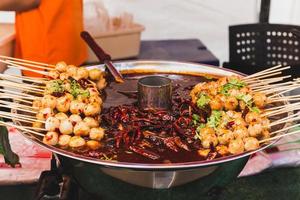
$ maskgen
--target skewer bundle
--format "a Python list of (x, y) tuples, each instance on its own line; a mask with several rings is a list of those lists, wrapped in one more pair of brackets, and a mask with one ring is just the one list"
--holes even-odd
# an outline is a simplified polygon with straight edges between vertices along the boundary
[[(11, 113), (0, 111), (0, 117), (22, 122), (22, 126), (14, 124), (9, 124), (5, 122), (0, 122), (1, 125), (8, 126), (12, 126), (25, 132), (31, 136), (43, 137), (45, 143), (50, 145), (56, 144), (61, 136), (55, 134), (55, 129), (60, 129), (59, 125), (53, 118), (54, 115), (51, 103), (52, 99), (48, 96), (50, 86), (51, 88), (57, 79), (67, 84), (70, 77), (77, 81), (84, 79), (89, 80), (85, 83), (88, 87), (100, 90), (107, 86), (102, 73), (98, 71), (89, 71), (82, 67), (78, 68), (74, 66), (68, 66), (63, 62), (53, 65), (8, 57), (0, 56), (0, 62), (7, 64), (9, 68), (14, 68), (22, 70), (26, 70), (43, 75), (43, 78), (26, 77), (10, 74), (0, 74), (0, 85), (10, 89), (0, 89), (0, 107), (12, 109), (15, 112)], [(300, 79), (296, 79), (288, 82), (282, 82), (291, 76), (281, 76), (282, 72), (290, 68), (289, 66), (285, 67), (279, 65), (240, 79), (245, 83), (255, 92), (264, 94), (267, 99), (264, 100), (266, 104), (271, 104), (278, 103), (274, 106), (265, 109), (261, 115), (270, 118), (282, 115), (286, 115), (284, 118), (273, 120), (267, 126), (270, 128), (280, 124), (289, 124), (282, 129), (271, 132), (269, 138), (264, 138), (259, 141), (260, 145), (271, 141), (288, 135), (300, 133), (300, 131), (294, 131), (287, 134), (287, 131), (297, 126), (291, 123), (300, 120), (299, 114), (288, 114), (298, 109), (297, 108), (300, 104), (300, 95), (282, 95), (300, 87)], [(63, 138), (61, 140), (62, 145), (70, 141), (71, 138), (69, 134), (62, 134)], [(98, 141), (103, 135), (103, 130), (98, 131), (98, 137)], [(78, 139), (72, 143), (83, 143), (83, 141)], [(9, 101), (8, 99), (14, 99), (14, 102)], [(43, 98), (44, 102), (37, 100)], [(94, 143), (90, 146), (96, 148)], [(83, 112), (79, 108), (77, 112)], [(96, 141), (95, 137), (90, 141)], [(81, 136), (79, 134), (72, 137)], [(45, 138), (49, 140), (45, 142)], [(71, 125), (66, 123), (66, 126)], [(66, 117), (61, 115), (62, 118)], [(40, 105), (44, 104), (48, 106)]]

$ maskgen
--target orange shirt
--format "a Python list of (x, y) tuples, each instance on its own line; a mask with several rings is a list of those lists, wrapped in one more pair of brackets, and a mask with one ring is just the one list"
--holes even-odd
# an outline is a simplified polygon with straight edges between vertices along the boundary
[[(17, 13), (16, 18), (16, 41), (15, 56), (19, 58), (52, 64), (55, 64), (60, 61), (64, 61), (68, 64), (79, 65), (83, 64), (87, 57), (87, 52), (86, 47), (83, 41), (80, 37), (80, 33), (83, 29), (83, 5), (82, 0), (41, 0), (40, 6), (37, 8), (29, 11)], [(23, 71), (23, 74), (27, 76), (41, 76), (37, 74), (27, 71)]]

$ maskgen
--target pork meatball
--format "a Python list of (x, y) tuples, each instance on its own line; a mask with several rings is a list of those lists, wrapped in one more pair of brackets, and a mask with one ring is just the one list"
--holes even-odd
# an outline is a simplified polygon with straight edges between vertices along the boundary
[(103, 139), (105, 132), (105, 130), (103, 128), (99, 127), (97, 128), (92, 128), (90, 131), (89, 135), (90, 139), (99, 141)]
[(74, 134), (80, 136), (88, 136), (90, 131), (90, 127), (88, 126), (86, 122), (80, 121), (82, 122), (77, 123), (74, 127)]
[(81, 137), (79, 136), (75, 136), (71, 137), (71, 138), (69, 142), (69, 146), (72, 148), (80, 148), (85, 146), (86, 144), (85, 140)]
[(96, 150), (100, 148), (101, 146), (101, 145), (98, 141), (92, 140), (86, 142), (87, 147), (88, 147), (93, 150)]
[(99, 127), (99, 122), (93, 118), (91, 117), (86, 117), (82, 120), (91, 128), (94, 128)]
[(42, 97), (41, 102), (43, 108), (49, 108), (54, 109), (56, 107), (56, 103), (57, 103), (56, 97), (55, 97), (51, 95), (44, 95), (46, 96)]
[(72, 114), (79, 114), (84, 112), (85, 105), (84, 103), (77, 100), (73, 100), (70, 104), (70, 110)]
[(48, 131), (54, 131), (58, 129), (60, 125), (60, 123), (59, 119), (58, 119), (54, 117), (50, 117), (46, 120), (45, 125), (45, 129)]
[(57, 98), (56, 109), (60, 112), (67, 113), (65, 112), (69, 111), (71, 103), (71, 101), (67, 96), (64, 96)]
[(101, 108), (99, 104), (97, 103), (88, 103), (90, 104), (86, 104), (84, 108), (84, 114), (87, 116), (93, 116), (99, 114), (101, 112)]
[(73, 126), (72, 122), (68, 119), (65, 119), (61, 121), (59, 128), (60, 133), (63, 134), (68, 134), (66, 135), (73, 133)]
[(76, 76), (78, 68), (77, 67), (73, 65), (69, 65), (67, 68), (67, 71), (66, 71), (68, 75), (69, 76), (74, 78)]
[(82, 121), (82, 118), (80, 116), (76, 114), (72, 114), (69, 118), (70, 122), (71, 121), (74, 127), (77, 123), (78, 123)]
[(61, 121), (65, 119), (68, 119), (68, 117), (65, 113), (61, 112), (58, 113), (53, 116)]
[(101, 77), (102, 79), (102, 71), (99, 69), (96, 68), (89, 70), (89, 76), (90, 80), (96, 81), (100, 79)]
[(228, 151), (232, 154), (239, 154), (244, 152), (244, 143), (242, 139), (234, 139), (236, 140), (231, 140), (228, 146)]
[(69, 146), (69, 142), (70, 142), (72, 136), (68, 135), (60, 135), (59, 138), (58, 143), (61, 147), (65, 148)]
[(66, 72), (67, 70), (67, 64), (65, 62), (61, 61), (62, 62), (58, 62), (55, 67), (55, 68), (57, 71), (63, 73), (61, 72)]
[(79, 67), (77, 70), (76, 76), (74, 78), (77, 80), (84, 79), (88, 79), (89, 75), (89, 71), (84, 67)]
[(48, 145), (53, 145), (51, 146), (57, 145), (58, 141), (58, 136), (59, 136), (57, 132), (55, 132), (49, 131), (51, 132), (47, 132), (43, 138), (43, 143), (47, 144)]
[(249, 151), (254, 150), (259, 148), (259, 142), (256, 138), (252, 137), (247, 137), (249, 138), (245, 138), (244, 141), (245, 144), (244, 145), (246, 151)]
[(60, 75), (60, 73), (56, 70), (50, 70), (48, 74), (49, 77), (53, 79), (58, 79)]

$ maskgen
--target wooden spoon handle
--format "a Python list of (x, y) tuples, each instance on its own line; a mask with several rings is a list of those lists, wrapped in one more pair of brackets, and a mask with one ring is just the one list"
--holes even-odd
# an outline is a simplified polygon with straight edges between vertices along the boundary
[(92, 37), (87, 31), (84, 31), (80, 33), (82, 38), (92, 50), (95, 54), (99, 60), (100, 62), (104, 63), (108, 70), (114, 78), (116, 82), (123, 83), (124, 81), (124, 79), (120, 72), (115, 68), (111, 61), (111, 57), (109, 54), (105, 53), (103, 49), (98, 45)]

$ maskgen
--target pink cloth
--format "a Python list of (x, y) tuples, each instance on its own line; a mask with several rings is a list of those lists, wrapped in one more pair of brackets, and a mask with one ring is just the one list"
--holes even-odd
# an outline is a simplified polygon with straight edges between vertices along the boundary
[(15, 167), (17, 168), (12, 168), (6, 164), (5, 165), (4, 159), (2, 155), (0, 155), (0, 185), (8, 185), (28, 183), (33, 183), (37, 181), (42, 171), (51, 169), (50, 168), (51, 152), (50, 152), (39, 146), (27, 139), (20, 133), (14, 128), (9, 128), (9, 137), (11, 146), (13, 151), (19, 155), (21, 165)]

